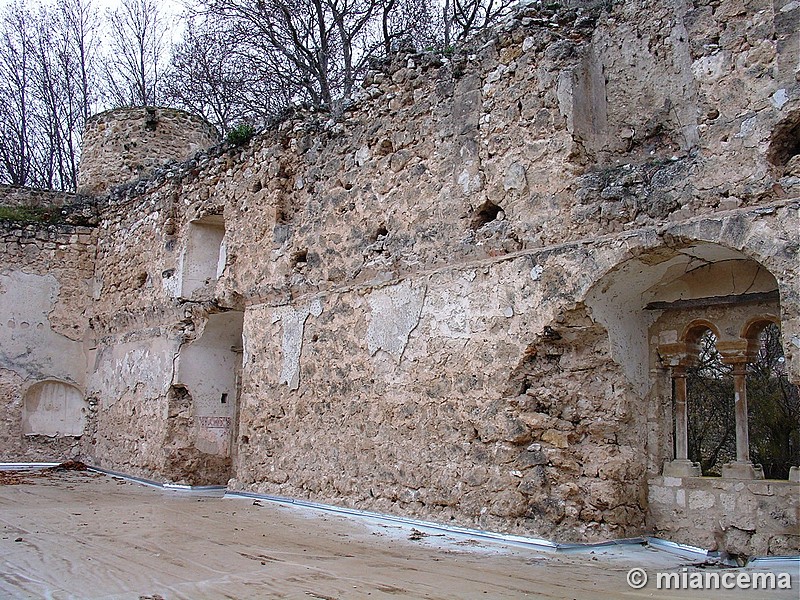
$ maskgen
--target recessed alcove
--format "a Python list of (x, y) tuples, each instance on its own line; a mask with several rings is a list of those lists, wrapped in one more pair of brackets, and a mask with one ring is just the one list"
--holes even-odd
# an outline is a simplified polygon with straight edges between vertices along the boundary
[(224, 270), (227, 256), (224, 242), (225, 228), (223, 217), (219, 215), (212, 215), (191, 221), (188, 225), (185, 250), (182, 264), (181, 297), (190, 298), (196, 291), (213, 285), (221, 275)]
[(58, 380), (45, 380), (34, 384), (27, 390), (24, 396), (22, 423), (23, 435), (41, 435), (53, 437), (77, 437), (82, 435), (85, 427), (88, 405), (84, 399), (82, 392), (75, 386)]

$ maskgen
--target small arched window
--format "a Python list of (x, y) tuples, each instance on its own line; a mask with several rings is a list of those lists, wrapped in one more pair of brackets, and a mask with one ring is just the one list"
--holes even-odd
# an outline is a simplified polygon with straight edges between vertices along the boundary
[(736, 459), (736, 430), (734, 400), (734, 388), (730, 365), (724, 364), (716, 345), (717, 337), (710, 329), (706, 329), (697, 336), (697, 353), (696, 362), (686, 370), (688, 425), (688, 456), (691, 461), (699, 463), (703, 475), (718, 477), (721, 473), (722, 465)]

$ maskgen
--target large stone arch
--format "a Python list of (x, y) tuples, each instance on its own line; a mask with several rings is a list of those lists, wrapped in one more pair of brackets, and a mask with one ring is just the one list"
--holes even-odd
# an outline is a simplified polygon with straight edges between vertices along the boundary
[[(658, 295), (676, 279), (676, 273), (687, 272), (703, 266), (731, 261), (738, 261), (762, 268), (763, 281), (746, 293), (775, 292), (779, 298), (781, 326), (786, 340), (795, 339), (800, 345), (800, 286), (797, 264), (796, 218), (781, 219), (782, 215), (768, 221), (761, 221), (756, 214), (751, 222), (736, 216), (700, 220), (667, 228), (658, 235), (649, 235), (645, 232), (627, 239), (624, 245), (604, 249), (604, 261), (596, 265), (595, 276), (585, 282), (583, 293), (576, 299), (586, 302), (594, 318), (608, 330), (614, 359), (620, 363), (631, 383), (642, 395), (646, 395), (652, 382), (648, 373), (649, 353), (647, 336), (642, 334), (656, 318), (652, 310), (644, 310), (650, 303), (670, 301)], [(793, 379), (800, 380), (800, 356), (793, 344), (785, 344), (786, 356)], [(774, 279), (774, 289), (767, 289), (766, 281)], [(736, 294), (736, 289), (731, 287), (725, 294)], [(794, 237), (790, 232), (795, 225)]]
[[(795, 221), (754, 216), (752, 220), (730, 217), (714, 218), (668, 228), (655, 240), (650, 236), (633, 237), (617, 252), (618, 259), (588, 287), (583, 299), (593, 318), (608, 331), (612, 357), (621, 367), (647, 411), (647, 451), (648, 527), (673, 540), (747, 554), (774, 552), (776, 548), (796, 550), (797, 539), (790, 534), (796, 526), (796, 507), (790, 499), (798, 486), (790, 482), (758, 483), (758, 469), (736, 463), (722, 479), (702, 477), (689, 461), (661, 475), (663, 464), (679, 462), (681, 417), (681, 373), (690, 362), (697, 331), (713, 330), (725, 361), (741, 372), (752, 350), (754, 335), (766, 322), (776, 322), (782, 329), (788, 363), (798, 332), (798, 310), (796, 244), (788, 233)], [(799, 379), (796, 356), (788, 368), (795, 380)], [(742, 488), (741, 478), (751, 481)], [(783, 521), (768, 515), (784, 515)]]

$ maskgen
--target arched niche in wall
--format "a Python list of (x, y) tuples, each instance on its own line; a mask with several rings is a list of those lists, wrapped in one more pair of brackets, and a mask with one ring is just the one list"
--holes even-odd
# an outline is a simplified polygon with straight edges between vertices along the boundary
[(213, 285), (220, 276), (225, 267), (226, 253), (224, 242), (225, 228), (223, 217), (219, 215), (211, 215), (190, 222), (188, 226), (185, 251), (183, 258), (180, 296), (184, 298), (190, 298), (195, 291)]
[(595, 319), (608, 329), (613, 357), (622, 367), (643, 401), (649, 398), (651, 438), (648, 443), (651, 472), (658, 471), (665, 460), (671, 462), (669, 474), (676, 476), (697, 476), (700, 468), (687, 457), (687, 370), (697, 361), (699, 334), (711, 329), (716, 339), (715, 344), (727, 364), (746, 363), (748, 342), (740, 338), (741, 325), (754, 315), (763, 313), (780, 314), (778, 283), (772, 273), (761, 264), (738, 250), (715, 243), (685, 240), (682, 244), (650, 248), (616, 266), (597, 282), (587, 295), (586, 301)]
[(55, 437), (82, 436), (85, 427), (88, 405), (84, 399), (82, 392), (75, 386), (58, 380), (47, 380), (33, 384), (26, 392), (24, 396), (22, 428), (25, 435), (42, 435)]

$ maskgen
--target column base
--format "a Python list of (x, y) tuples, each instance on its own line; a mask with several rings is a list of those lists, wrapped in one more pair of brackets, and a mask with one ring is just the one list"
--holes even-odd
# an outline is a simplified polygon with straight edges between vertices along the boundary
[(700, 464), (686, 459), (677, 459), (675, 460), (665, 462), (664, 465), (662, 474), (666, 477), (701, 477), (701, 469)]
[(800, 467), (796, 466), (790, 467), (788, 480), (792, 482), (800, 482)]
[(750, 462), (741, 462), (738, 461), (729, 463), (723, 465), (721, 474), (723, 478), (738, 479), (745, 479), (749, 480), (756, 479), (764, 479), (763, 469), (761, 465), (755, 465)]

